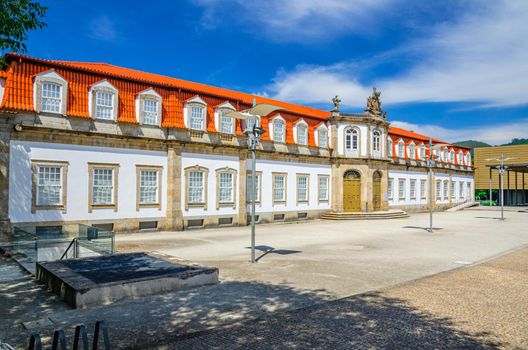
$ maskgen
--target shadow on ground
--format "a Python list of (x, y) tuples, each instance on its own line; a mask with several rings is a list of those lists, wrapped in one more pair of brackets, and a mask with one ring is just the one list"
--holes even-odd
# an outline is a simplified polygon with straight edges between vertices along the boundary
[(209, 331), (173, 338), (171, 342), (160, 345), (156, 348), (171, 349), (342, 349), (495, 349), (503, 347), (503, 344), (486, 340), (488, 333), (470, 334), (456, 329), (451, 321), (445, 318), (435, 318), (409, 306), (403, 300), (385, 297), (380, 293), (372, 293), (364, 295), (351, 297), (306, 308), (277, 314), (269, 318), (248, 322), (232, 328)]

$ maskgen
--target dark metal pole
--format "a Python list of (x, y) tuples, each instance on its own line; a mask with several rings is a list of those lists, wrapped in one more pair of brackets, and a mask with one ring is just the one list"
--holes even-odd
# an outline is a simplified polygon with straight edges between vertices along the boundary
[(515, 207), (518, 203), (518, 198), (517, 200), (518, 194), (517, 196), (518, 190), (518, 176), (517, 171), (514, 171), (515, 179), (515, 184), (514, 201), (514, 202)]
[(433, 161), (433, 157), (432, 152), (433, 154), (432, 143), (432, 139), (430, 136), (429, 141), (429, 158), (427, 164), (428, 162), (429, 178), (429, 209), (430, 219), (429, 232), (433, 233), (433, 178), (432, 169)]
[(489, 198), (490, 204), (489, 204), (491, 207), (492, 197), (492, 168), (490, 165), (489, 178)]
[(254, 263), (256, 262), (255, 251), (255, 214), (256, 188), (255, 190), (256, 184), (256, 139), (253, 143), (252, 148), (252, 187), (251, 191), (252, 196), (251, 201), (251, 262)]

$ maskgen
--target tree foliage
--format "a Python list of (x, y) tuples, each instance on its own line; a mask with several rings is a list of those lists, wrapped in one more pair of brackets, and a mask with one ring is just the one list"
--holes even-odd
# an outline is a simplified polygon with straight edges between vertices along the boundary
[(25, 43), (28, 37), (28, 31), (43, 28), (47, 24), (41, 20), (46, 15), (47, 7), (41, 5), (37, 2), (33, 0), (0, 0), (0, 49), (3, 53), (8, 51), (20, 53), (25, 53), (27, 49)]

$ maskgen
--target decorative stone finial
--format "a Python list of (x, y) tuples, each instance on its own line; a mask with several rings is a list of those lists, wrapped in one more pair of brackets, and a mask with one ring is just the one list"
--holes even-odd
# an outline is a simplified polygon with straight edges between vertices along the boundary
[(333, 108), (332, 112), (339, 112), (339, 106), (341, 101), (338, 96), (337, 94), (332, 100), (333, 104), (334, 104), (334, 108)]
[(379, 91), (374, 87), (373, 88), (373, 92), (371, 96), (367, 98), (367, 108), (364, 110), (376, 116), (385, 116), (381, 108), (381, 103), (380, 98), (381, 92)]

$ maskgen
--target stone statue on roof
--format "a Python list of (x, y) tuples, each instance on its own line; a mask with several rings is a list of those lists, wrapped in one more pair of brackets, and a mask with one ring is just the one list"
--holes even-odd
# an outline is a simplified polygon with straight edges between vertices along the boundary
[(339, 106), (341, 101), (338, 96), (337, 94), (332, 100), (333, 104), (334, 104), (334, 108), (333, 108), (332, 112), (339, 112)]
[(381, 103), (380, 98), (381, 92), (379, 91), (374, 87), (373, 88), (373, 92), (371, 96), (367, 98), (367, 107), (365, 111), (376, 116), (382, 116), (386, 117), (381, 108)]

